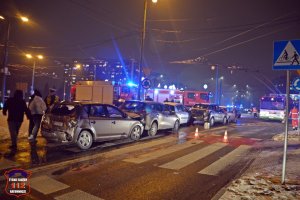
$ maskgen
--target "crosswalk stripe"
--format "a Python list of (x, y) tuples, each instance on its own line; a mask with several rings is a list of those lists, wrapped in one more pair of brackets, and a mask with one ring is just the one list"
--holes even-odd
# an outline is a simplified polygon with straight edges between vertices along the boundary
[(158, 158), (162, 156), (164, 156), (175, 152), (178, 151), (188, 148), (197, 144), (199, 144), (203, 142), (204, 141), (197, 140), (199, 141), (195, 140), (197, 141), (190, 141), (182, 144), (178, 144), (178, 145), (167, 148), (162, 150), (156, 151), (150, 153), (144, 154), (138, 157), (134, 158), (124, 159), (123, 161), (134, 163), (138, 164), (141, 163)]
[(103, 199), (90, 194), (80, 190), (76, 190), (68, 193), (66, 193), (60, 196), (55, 197), (54, 199), (59, 200), (103, 200)]
[(215, 162), (210, 165), (199, 172), (197, 172), (201, 174), (212, 175), (216, 175), (227, 166), (230, 165), (237, 163), (244, 153), (248, 151), (251, 147), (247, 145), (242, 145), (240, 146), (224, 156)]
[(212, 144), (199, 150), (181, 157), (165, 164), (158, 167), (169, 169), (173, 169), (177, 170), (182, 168), (197, 161), (222, 148), (226, 146), (228, 144), (222, 143), (214, 143), (216, 144)]
[(108, 158), (111, 157), (120, 155), (143, 149), (151, 147), (162, 144), (172, 142), (177, 141), (177, 138), (175, 137), (168, 137), (160, 140), (155, 140), (145, 143), (136, 144), (132, 146), (126, 147), (123, 148), (110, 151), (111, 152), (104, 153), (104, 157)]
[(46, 195), (49, 194), (65, 189), (70, 187), (69, 186), (56, 180), (51, 178), (47, 176), (39, 176), (30, 179), (30, 184), (31, 188), (32, 188)]

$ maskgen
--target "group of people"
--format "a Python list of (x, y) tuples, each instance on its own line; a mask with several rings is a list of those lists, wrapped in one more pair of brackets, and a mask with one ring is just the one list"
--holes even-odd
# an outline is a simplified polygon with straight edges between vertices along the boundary
[(4, 104), (3, 111), (3, 115), (8, 115), (7, 119), (8, 123), (8, 127), (10, 134), (11, 140), (11, 144), (10, 149), (17, 149), (17, 140), (20, 128), (22, 124), (24, 117), (24, 113), (29, 121), (28, 138), (30, 142), (36, 142), (36, 138), (39, 130), (43, 115), (46, 111), (51, 109), (55, 103), (59, 102), (59, 98), (56, 94), (56, 90), (50, 87), (49, 93), (45, 99), (43, 99), (41, 94), (39, 90), (35, 89), (29, 100), (28, 107), (24, 99), (22, 90), (16, 90), (13, 97), (8, 98)]

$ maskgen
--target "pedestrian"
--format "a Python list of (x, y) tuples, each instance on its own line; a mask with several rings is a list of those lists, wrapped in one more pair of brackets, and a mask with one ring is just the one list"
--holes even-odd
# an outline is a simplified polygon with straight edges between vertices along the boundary
[(163, 101), (165, 102), (169, 102), (168, 98), (167, 98)]
[(43, 114), (44, 114), (47, 108), (46, 104), (42, 98), (42, 97), (41, 93), (37, 90), (34, 90), (34, 97), (32, 101), (30, 102), (29, 107), (29, 108), (34, 125), (32, 130), (28, 130), (30, 131), (29, 134), (30, 134), (28, 138), (31, 141), (36, 141), (36, 139), (40, 126)]
[(11, 144), (10, 148), (13, 149), (17, 149), (17, 140), (19, 132), (19, 130), (23, 121), (24, 116), (24, 112), (29, 120), (30, 116), (30, 113), (23, 98), (23, 91), (21, 90), (16, 90), (13, 97), (9, 98), (8, 99), (5, 103), (3, 109), (3, 115), (7, 115), (7, 111), (8, 113), (8, 119), (7, 117), (9, 131), (10, 133), (11, 140)]
[(299, 112), (296, 106), (295, 105), (291, 111), (290, 111), (289, 115), (292, 119), (292, 124), (293, 130), (297, 130), (298, 128), (298, 120)]
[(53, 108), (54, 104), (59, 102), (60, 100), (58, 96), (56, 94), (56, 90), (54, 88), (50, 88), (49, 90), (49, 94), (47, 96), (44, 100), (46, 104), (47, 108), (47, 110), (51, 110)]

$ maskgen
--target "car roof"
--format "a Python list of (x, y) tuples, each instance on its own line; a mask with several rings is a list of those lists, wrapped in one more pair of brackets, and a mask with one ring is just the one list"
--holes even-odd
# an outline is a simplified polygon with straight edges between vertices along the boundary
[(116, 107), (115, 106), (111, 104), (107, 104), (98, 102), (91, 102), (83, 101), (85, 102), (77, 101), (64, 101), (60, 102), (60, 104), (79, 105), (95, 105), (93, 104), (102, 105), (107, 105), (112, 106)]

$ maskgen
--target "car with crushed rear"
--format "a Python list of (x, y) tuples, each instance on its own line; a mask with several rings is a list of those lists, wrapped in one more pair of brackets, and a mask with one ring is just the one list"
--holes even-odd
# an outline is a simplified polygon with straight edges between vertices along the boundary
[(134, 140), (139, 140), (142, 134), (144, 127), (140, 121), (133, 119), (116, 107), (112, 105), (96, 103), (76, 102), (63, 102), (55, 105), (52, 110), (46, 113), (43, 117), (41, 125), (41, 131), (43, 138), (44, 136), (48, 142), (57, 142), (67, 144), (76, 144), (80, 149), (85, 150), (90, 148), (94, 142), (101, 141), (106, 141), (127, 138)]

